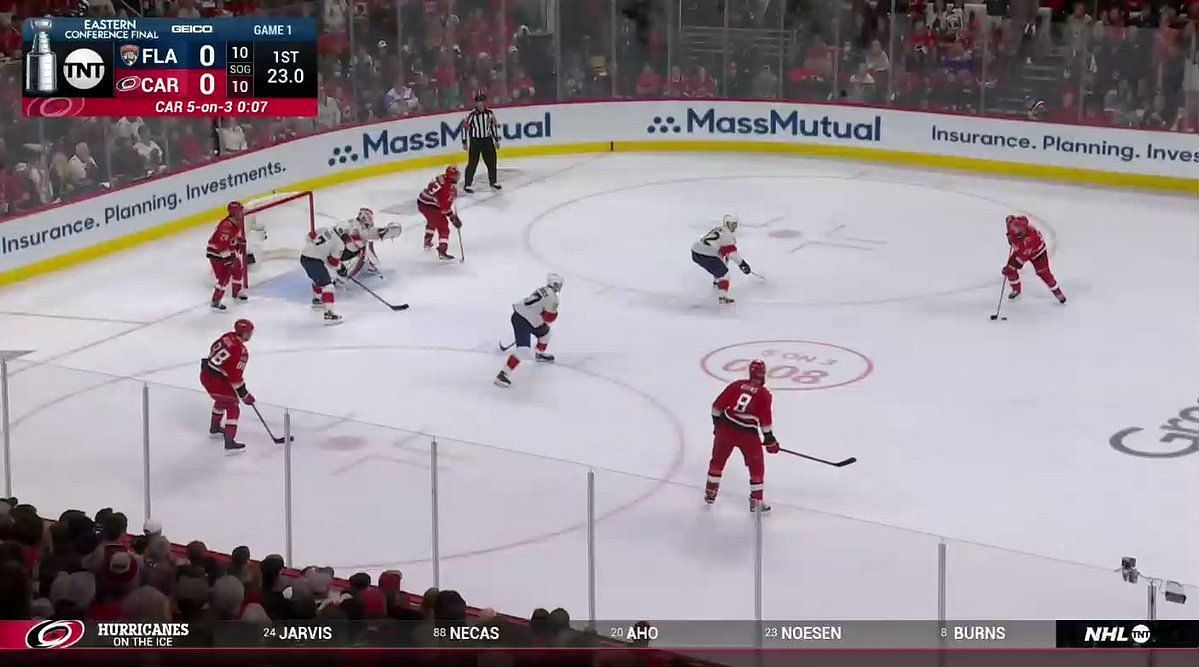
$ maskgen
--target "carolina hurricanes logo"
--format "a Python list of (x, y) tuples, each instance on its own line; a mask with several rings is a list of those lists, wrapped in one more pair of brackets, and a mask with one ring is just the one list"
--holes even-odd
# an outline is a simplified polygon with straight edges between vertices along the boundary
[(30, 629), (26, 636), (25, 642), (27, 647), (33, 649), (56, 649), (69, 647), (79, 642), (84, 637), (84, 625), (81, 621), (69, 620), (52, 620), (40, 623)]

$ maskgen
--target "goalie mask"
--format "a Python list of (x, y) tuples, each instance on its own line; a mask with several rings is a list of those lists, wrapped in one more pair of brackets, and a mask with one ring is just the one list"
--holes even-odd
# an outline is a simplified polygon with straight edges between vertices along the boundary
[(356, 219), (356, 221), (362, 228), (370, 229), (374, 227), (374, 218), (372, 209), (364, 207), (359, 209)]

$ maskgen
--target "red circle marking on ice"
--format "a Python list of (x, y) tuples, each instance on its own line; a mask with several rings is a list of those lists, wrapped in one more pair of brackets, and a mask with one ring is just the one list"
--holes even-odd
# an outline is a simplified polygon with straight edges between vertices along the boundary
[(768, 385), (771, 389), (784, 391), (829, 389), (854, 383), (868, 376), (873, 370), (873, 361), (866, 355), (846, 347), (814, 341), (790, 340), (763, 340), (738, 343), (719, 348), (705, 355), (701, 361), (701, 369), (711, 377), (727, 382), (744, 378), (750, 361), (758, 357), (766, 361)]

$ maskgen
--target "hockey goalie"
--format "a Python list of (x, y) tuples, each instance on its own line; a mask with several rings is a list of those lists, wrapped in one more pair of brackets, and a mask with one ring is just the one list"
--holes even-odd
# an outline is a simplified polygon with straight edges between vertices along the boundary
[(347, 249), (346, 254), (342, 259), (346, 266), (348, 277), (354, 277), (360, 272), (382, 278), (382, 274), (379, 268), (379, 259), (374, 245), (375, 241), (397, 238), (403, 229), (399, 223), (392, 223), (382, 227), (376, 227), (373, 210), (363, 206), (358, 212), (356, 217), (350, 220), (343, 226), (344, 230), (356, 233), (364, 245), (358, 250)]

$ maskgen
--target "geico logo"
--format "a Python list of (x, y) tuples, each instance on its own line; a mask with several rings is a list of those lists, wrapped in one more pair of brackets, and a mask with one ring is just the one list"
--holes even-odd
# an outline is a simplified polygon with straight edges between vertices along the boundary
[(215, 31), (211, 25), (185, 24), (180, 25), (171, 25), (171, 33), (212, 33)]

